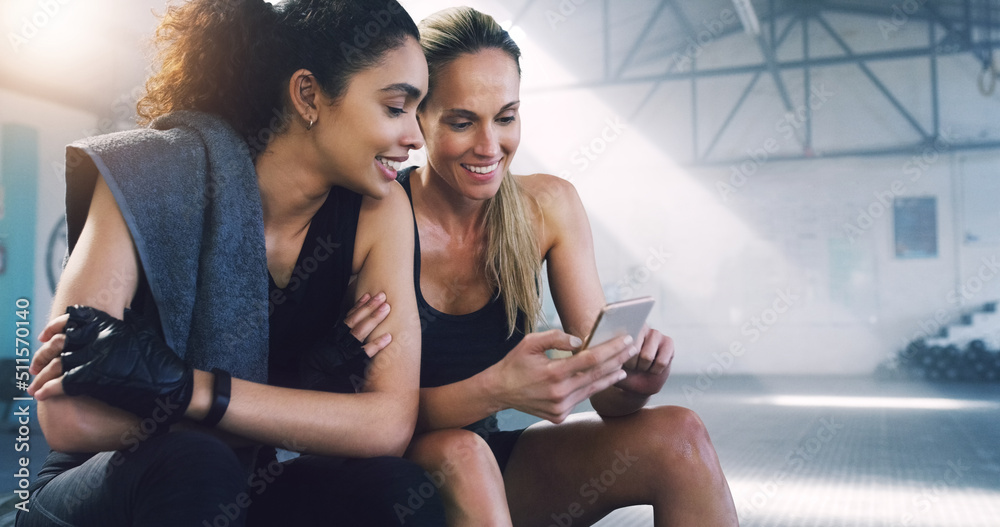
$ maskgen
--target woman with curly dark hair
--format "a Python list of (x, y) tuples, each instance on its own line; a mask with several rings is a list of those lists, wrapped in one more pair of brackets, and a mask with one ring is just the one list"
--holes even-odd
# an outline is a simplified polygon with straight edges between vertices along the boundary
[[(376, 525), (440, 525), (444, 522), (441, 502), (422, 469), (400, 457), (410, 440), (417, 414), (420, 340), (411, 273), (413, 234), (407, 196), (393, 179), (409, 151), (423, 146), (414, 113), (427, 85), (427, 69), (413, 21), (394, 0), (290, 0), (275, 8), (262, 0), (193, 1), (168, 10), (158, 32), (162, 67), (149, 81), (138, 111), (149, 127), (76, 142), (67, 149), (67, 228), (70, 253), (54, 301), (53, 319), (44, 331), (31, 368), (41, 427), (53, 451), (32, 485), (29, 506), (17, 518), (17, 526)], [(362, 373), (335, 385), (343, 394), (302, 388), (301, 363), (344, 377), (349, 370)], [(276, 448), (303, 454), (279, 463)], [(341, 325), (341, 307), (356, 302)]]

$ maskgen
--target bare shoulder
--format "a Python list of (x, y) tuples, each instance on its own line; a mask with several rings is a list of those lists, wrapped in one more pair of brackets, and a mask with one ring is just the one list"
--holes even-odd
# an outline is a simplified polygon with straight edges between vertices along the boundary
[(540, 173), (530, 175), (516, 176), (523, 189), (543, 205), (549, 205), (545, 201), (562, 202), (565, 200), (580, 200), (574, 185), (570, 182), (562, 178), (550, 174)]
[(365, 195), (362, 199), (355, 244), (354, 273), (358, 272), (363, 265), (370, 250), (378, 245), (387, 245), (398, 246), (401, 250), (413, 245), (413, 218), (409, 200), (403, 188), (397, 184), (393, 184), (388, 194), (379, 200)]
[(380, 199), (376, 199), (368, 196), (363, 197), (362, 202), (361, 213), (362, 217), (369, 216), (371, 221), (383, 223), (385, 222), (392, 223), (397, 221), (403, 217), (412, 217), (409, 200), (404, 189), (397, 183), (390, 185), (390, 190), (387, 195)]
[(527, 200), (535, 218), (541, 254), (548, 254), (551, 249), (562, 241), (570, 237), (577, 228), (589, 228), (583, 204), (575, 187), (571, 182), (550, 174), (539, 173), (525, 176), (517, 176), (522, 188), (529, 199)]
[(565, 179), (549, 174), (539, 173), (525, 176), (517, 176), (522, 187), (531, 200), (538, 208), (537, 213), (547, 222), (554, 222), (558, 223), (571, 219), (583, 210), (582, 202), (574, 185)]

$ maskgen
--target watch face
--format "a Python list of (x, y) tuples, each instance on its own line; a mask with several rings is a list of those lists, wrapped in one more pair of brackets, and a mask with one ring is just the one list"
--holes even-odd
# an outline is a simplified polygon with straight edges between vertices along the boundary
[(63, 264), (67, 248), (66, 233), (65, 216), (61, 216), (52, 229), (48, 242), (46, 253), (47, 271), (48, 283), (50, 287), (50, 292), (54, 294), (58, 281), (63, 269)]

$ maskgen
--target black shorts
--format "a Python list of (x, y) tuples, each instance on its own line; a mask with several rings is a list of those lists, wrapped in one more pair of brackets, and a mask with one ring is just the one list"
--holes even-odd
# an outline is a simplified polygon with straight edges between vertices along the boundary
[(485, 440), (491, 449), (500, 469), (503, 474), (515, 446), (524, 429), (517, 430), (503, 431), (499, 430), (497, 416), (493, 415), (464, 428), (478, 434)]
[(495, 432), (485, 439), (492, 451), (502, 474), (504, 472), (513, 450), (520, 436), (524, 432), (524, 428), (519, 430)]

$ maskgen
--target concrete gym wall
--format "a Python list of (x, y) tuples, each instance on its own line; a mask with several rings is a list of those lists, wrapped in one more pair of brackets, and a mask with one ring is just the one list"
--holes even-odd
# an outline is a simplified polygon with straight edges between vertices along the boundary
[[(774, 161), (772, 156), (802, 152), (795, 135), (802, 120), (785, 114), (773, 80), (765, 74), (713, 151), (713, 159), (748, 157), (757, 161), (692, 167), (691, 83), (665, 82), (652, 92), (649, 84), (583, 89), (550, 88), (601, 76), (599, 57), (570, 73), (553, 59), (529, 55), (572, 45), (555, 39), (556, 44), (527, 48), (522, 112), (524, 132), (518, 161), (524, 172), (544, 170), (567, 177), (577, 185), (589, 211), (596, 238), (601, 275), (609, 300), (651, 293), (660, 300), (652, 323), (677, 339), (675, 371), (689, 373), (867, 374), (911, 338), (931, 332), (963, 310), (1000, 297), (1000, 281), (991, 259), (1000, 253), (998, 212), (987, 205), (1000, 199), (1000, 187), (991, 183), (999, 155), (996, 151), (955, 152), (952, 143), (1000, 138), (1000, 96), (984, 97), (975, 86), (979, 64), (968, 55), (942, 57), (939, 62), (942, 139), (913, 155)], [(801, 73), (783, 74), (795, 111), (812, 104), (816, 153), (917, 142), (918, 136), (855, 65), (813, 69), (811, 98), (804, 99)], [(937, 211), (937, 256), (902, 259), (895, 256), (892, 207), (895, 197), (934, 197)], [(928, 131), (933, 128), (927, 59), (873, 63), (870, 68)], [(884, 37), (875, 18), (826, 15), (826, 19), (859, 50), (926, 43), (927, 26), (919, 22), (906, 23)], [(698, 143), (703, 153), (751, 77), (698, 81)], [(707, 43), (698, 56), (699, 65), (717, 67), (760, 60), (751, 38), (741, 33)], [(526, 41), (553, 41), (553, 31), (538, 14), (523, 21)], [(841, 53), (817, 25), (810, 26), (812, 53), (817, 56)], [(573, 24), (596, 26), (599, 6), (580, 5), (580, 13), (559, 28), (569, 33)], [(801, 49), (801, 34), (795, 30), (786, 43), (790, 50)], [(579, 40), (578, 45), (598, 54), (600, 42)], [(979, 239), (966, 239), (971, 228)]]

